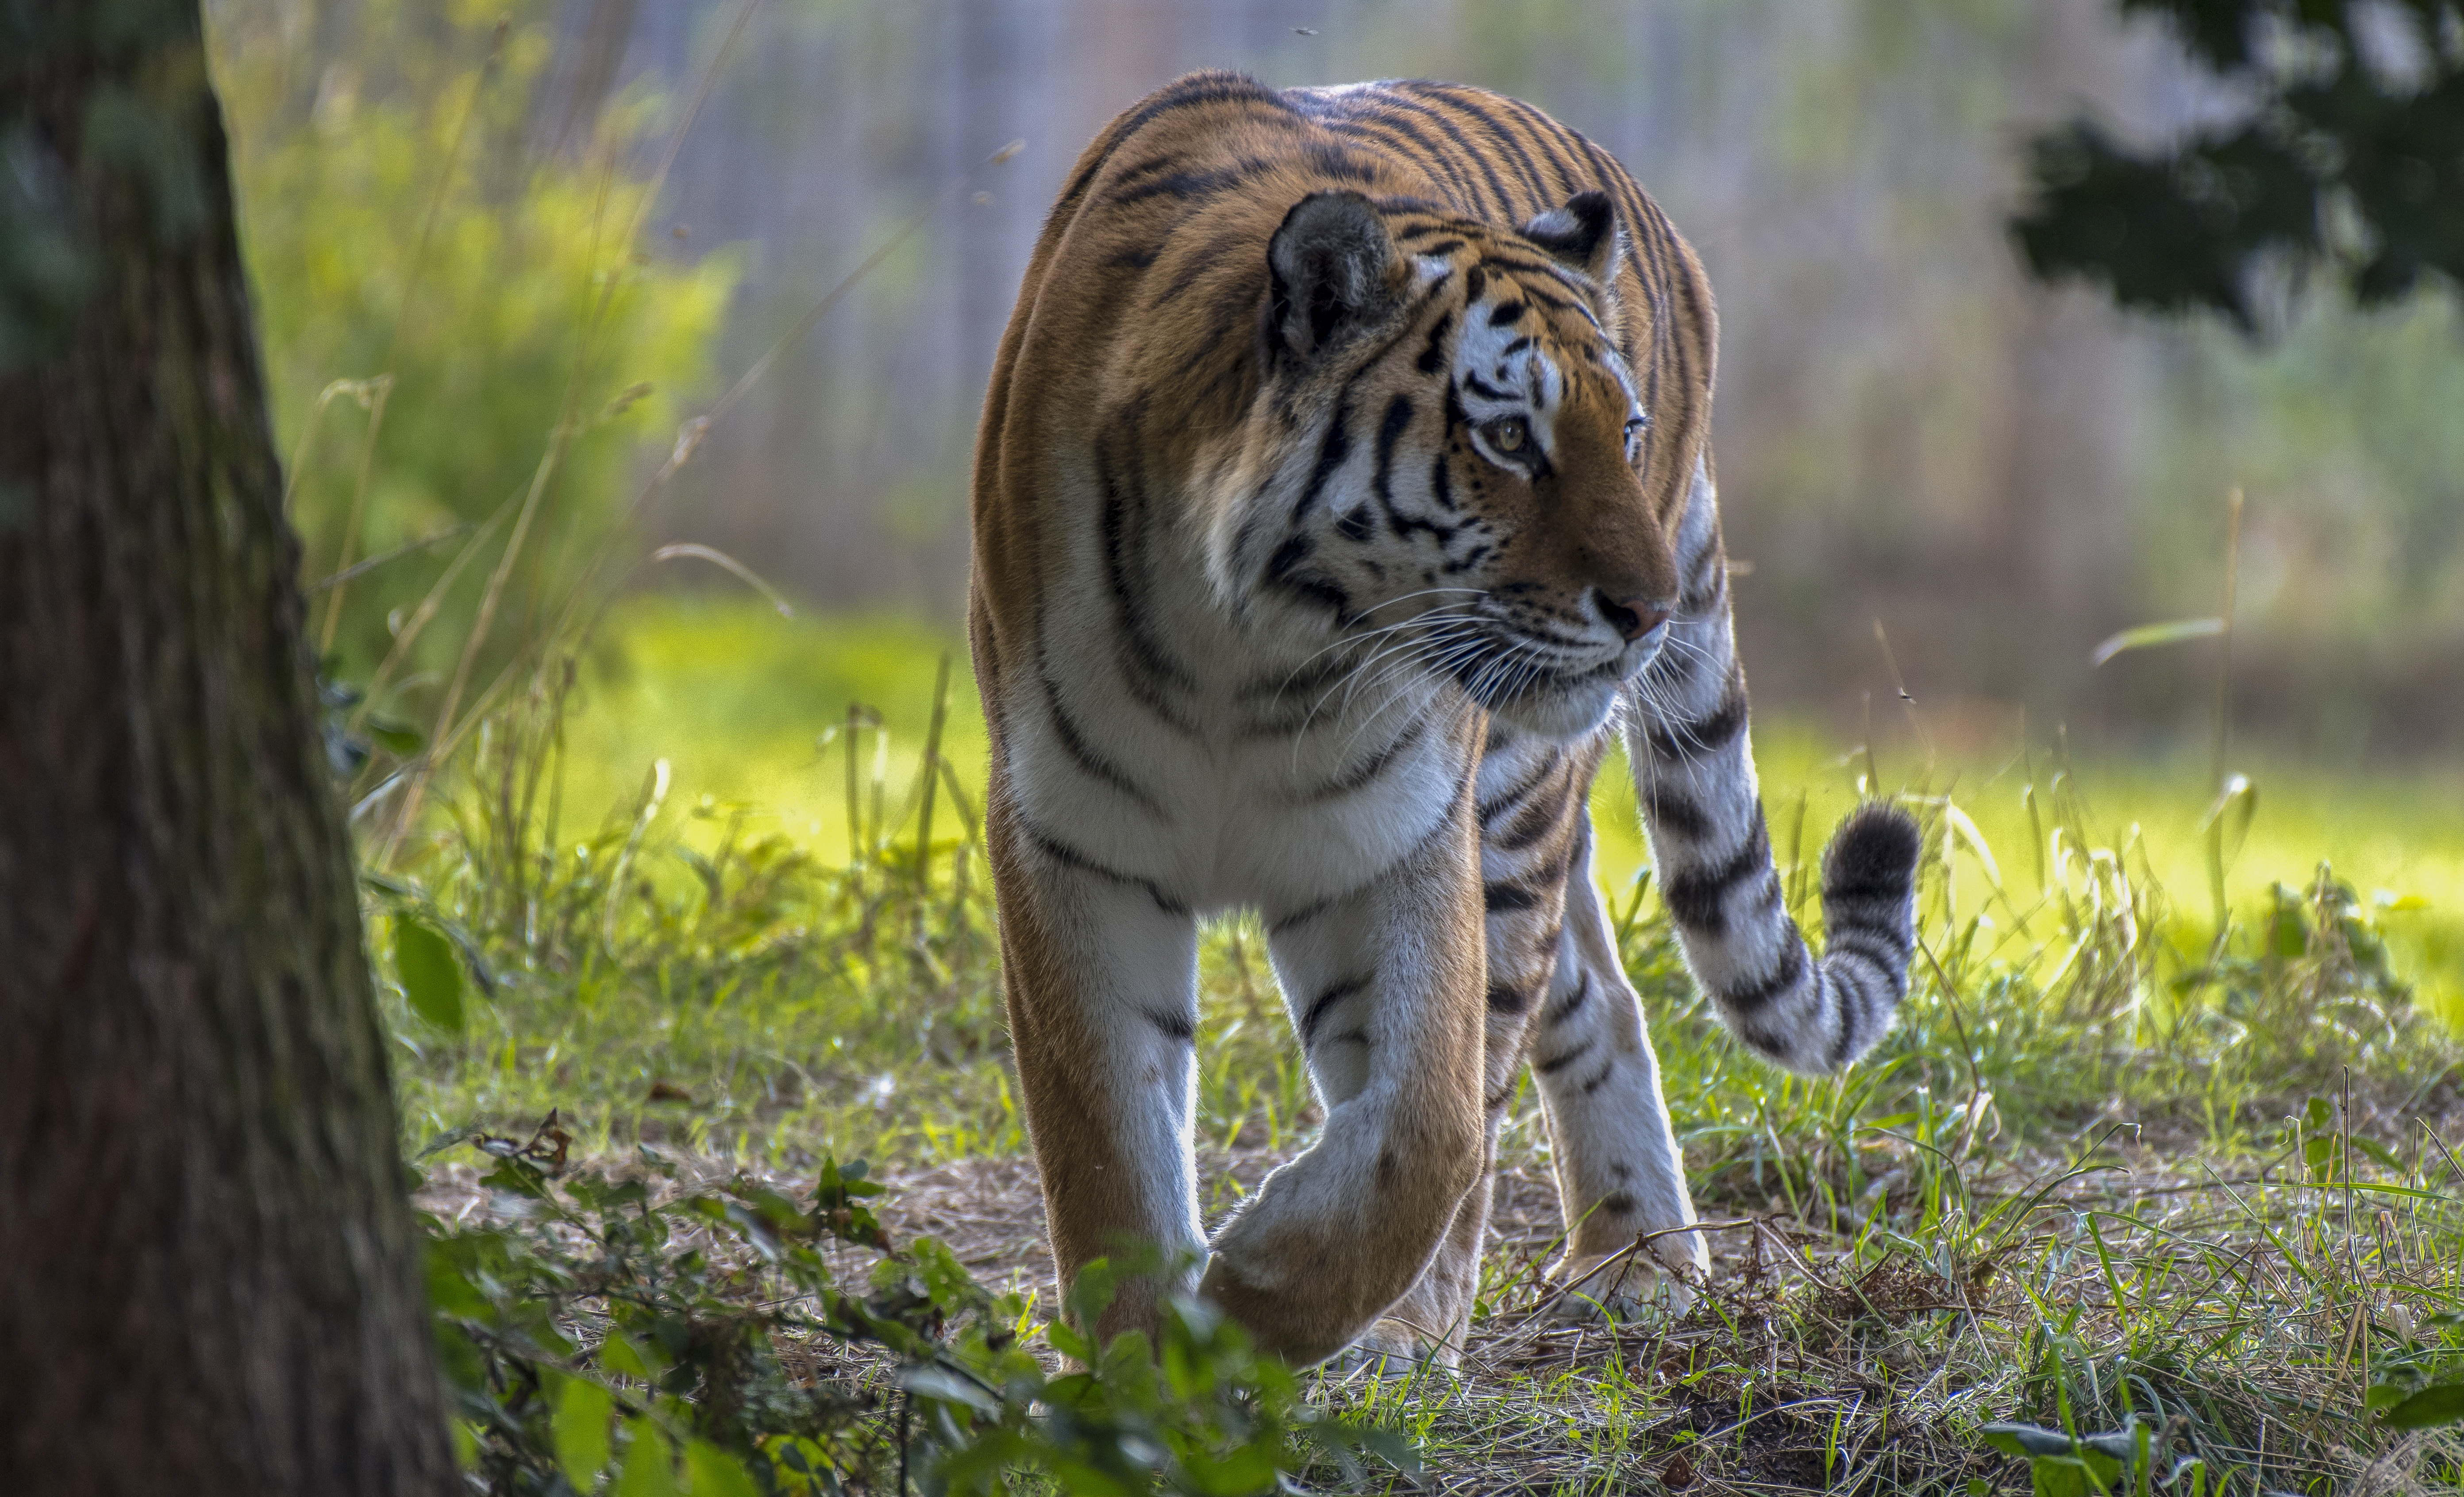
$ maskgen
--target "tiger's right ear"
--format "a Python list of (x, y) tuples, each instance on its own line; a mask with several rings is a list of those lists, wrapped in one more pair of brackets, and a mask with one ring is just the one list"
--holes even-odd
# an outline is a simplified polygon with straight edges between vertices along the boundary
[(1268, 244), (1269, 287), (1267, 334), (1305, 361), (1340, 338), (1351, 324), (1382, 308), (1392, 296), (1390, 274), (1397, 253), (1383, 221), (1368, 199), (1355, 191), (1322, 191), (1304, 198), (1291, 209)]

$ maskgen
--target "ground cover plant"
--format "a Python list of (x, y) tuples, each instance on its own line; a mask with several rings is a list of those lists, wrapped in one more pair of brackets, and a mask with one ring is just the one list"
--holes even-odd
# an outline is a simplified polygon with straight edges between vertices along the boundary
[[(668, 1461), (725, 1450), (768, 1489), (801, 1490), (802, 1467), (867, 1491), (1008, 1467), (1077, 1489), (1265, 1490), (1268, 1483), (1435, 1490), (2392, 1490), (2464, 1474), (2464, 1446), (2442, 1427), (2464, 1376), (2464, 1173), (2452, 1156), (2459, 1048), (2419, 997), (2417, 902), (2316, 867), (2253, 889), (2213, 927), (2205, 888), (2176, 900), (2141, 836), (2104, 818), (2059, 762), (2025, 761), (2007, 788), (2034, 835), (1997, 848), (1954, 785), (1903, 792), (1929, 823), (1922, 954), (1898, 1030), (1844, 1077), (1811, 1083), (1761, 1068), (1723, 1034), (1685, 979), (1646, 872), (1615, 891), (1626, 963), (1643, 989), (1720, 1277), (1688, 1316), (1617, 1327), (1561, 1324), (1541, 1270), (1557, 1230), (1536, 1103), (1522, 1098), (1507, 1130), (1498, 1233), (1463, 1376), (1399, 1368), (1315, 1374), (1287, 1387), (1203, 1316), (1177, 1324), (1207, 1378), (1249, 1392), (1221, 1406), (1099, 1388), (1111, 1474), (1064, 1459), (1037, 1409), (1069, 1332), (1050, 1303), (1038, 1199), (1003, 1051), (994, 928), (972, 776), (953, 762), (952, 672), (917, 651), (897, 706), (848, 709), (810, 750), (840, 802), (827, 840), (712, 800), (680, 806), (666, 765), (599, 817), (551, 826), (567, 735), (548, 700), (497, 715), (440, 789), (438, 820), (368, 884), (412, 1145), (426, 1148), (449, 1327), (528, 1320), (527, 1374), (507, 1380), (501, 1350), (459, 1365), (531, 1400), (472, 1395), (476, 1469), (547, 1471), (564, 1397), (615, 1435), (580, 1447), (620, 1485), (636, 1447)], [(1253, 925), (1229, 919), (1208, 935), (1199, 1058), (1201, 1164), (1217, 1214), (1304, 1143), (1318, 1118)], [(1266, 1409), (1274, 1456), (1212, 1487), (1187, 1459), (1233, 1460), (1223, 1409)], [(881, 1241), (833, 1225), (856, 1156), (874, 1160)], [(1815, 918), (1786, 782), (1772, 784), (1774, 826), (1799, 917)], [(661, 1312), (686, 1362), (627, 1352), (610, 1330)], [(1362, 1453), (1363, 1428), (1408, 1440), (1419, 1464)], [(557, 1179), (539, 1174), (536, 1120), (553, 1109)], [(1125, 1425), (1202, 1431), (1179, 1454)], [(485, 1308), (455, 1285), (496, 1285)]]

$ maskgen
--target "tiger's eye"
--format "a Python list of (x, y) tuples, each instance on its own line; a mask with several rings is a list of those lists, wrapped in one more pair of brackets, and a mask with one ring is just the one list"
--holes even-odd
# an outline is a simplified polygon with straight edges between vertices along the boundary
[(1520, 417), (1504, 417), (1490, 423), (1486, 433), (1491, 444), (1504, 452), (1511, 453), (1521, 451), (1527, 444), (1529, 436), (1527, 423)]

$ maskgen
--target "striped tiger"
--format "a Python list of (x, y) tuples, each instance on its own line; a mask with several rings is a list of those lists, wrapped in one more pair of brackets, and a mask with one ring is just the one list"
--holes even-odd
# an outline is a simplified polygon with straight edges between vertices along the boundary
[[(1845, 1066), (1883, 1034), (1906, 987), (1919, 833), (1905, 813), (1870, 804), (1842, 824), (1822, 862), (1827, 955), (1814, 959), (1784, 904), (1756, 785), (1707, 442), (1716, 318), (1701, 266), (1655, 204), (1607, 152), (1527, 104), (1470, 87), (1420, 81), (1277, 90), (1229, 72), (1189, 75), (1119, 115), (1083, 154), (1041, 233), (994, 366), (975, 454), (970, 636), (993, 747), (988, 826), (1017, 1066), (1062, 1285), (1090, 1260), (1135, 1245), (1194, 1265), (1195, 1288), (1272, 1350), (1304, 1363), (1348, 1349), (1455, 1359), (1463, 1343), (1488, 1210), (1494, 1141), (1528, 1057), (1549, 1120), (1569, 1250), (1553, 1271), (1575, 1306), (1684, 1289), (1708, 1266), (1640, 1009), (1595, 878), (1587, 794), (1617, 730), (1624, 733), (1661, 887), (1690, 969), (1739, 1039), (1785, 1068), (1812, 1073)], [(1256, 910), (1325, 1114), (1322, 1133), (1205, 1241), (1191, 1152), (1199, 917)], [(1095, 1333), (1152, 1326), (1161, 1295), (1193, 1287), (1167, 1270), (1124, 1278)]]

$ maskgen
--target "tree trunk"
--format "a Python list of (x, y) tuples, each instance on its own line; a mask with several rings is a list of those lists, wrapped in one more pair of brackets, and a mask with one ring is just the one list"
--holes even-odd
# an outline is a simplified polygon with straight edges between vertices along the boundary
[(345, 832), (316, 734), (316, 696), (234, 224), (220, 114), (208, 81), (196, 0), (68, 0), (0, 9), (0, 1492), (441, 1493), (456, 1487)]

